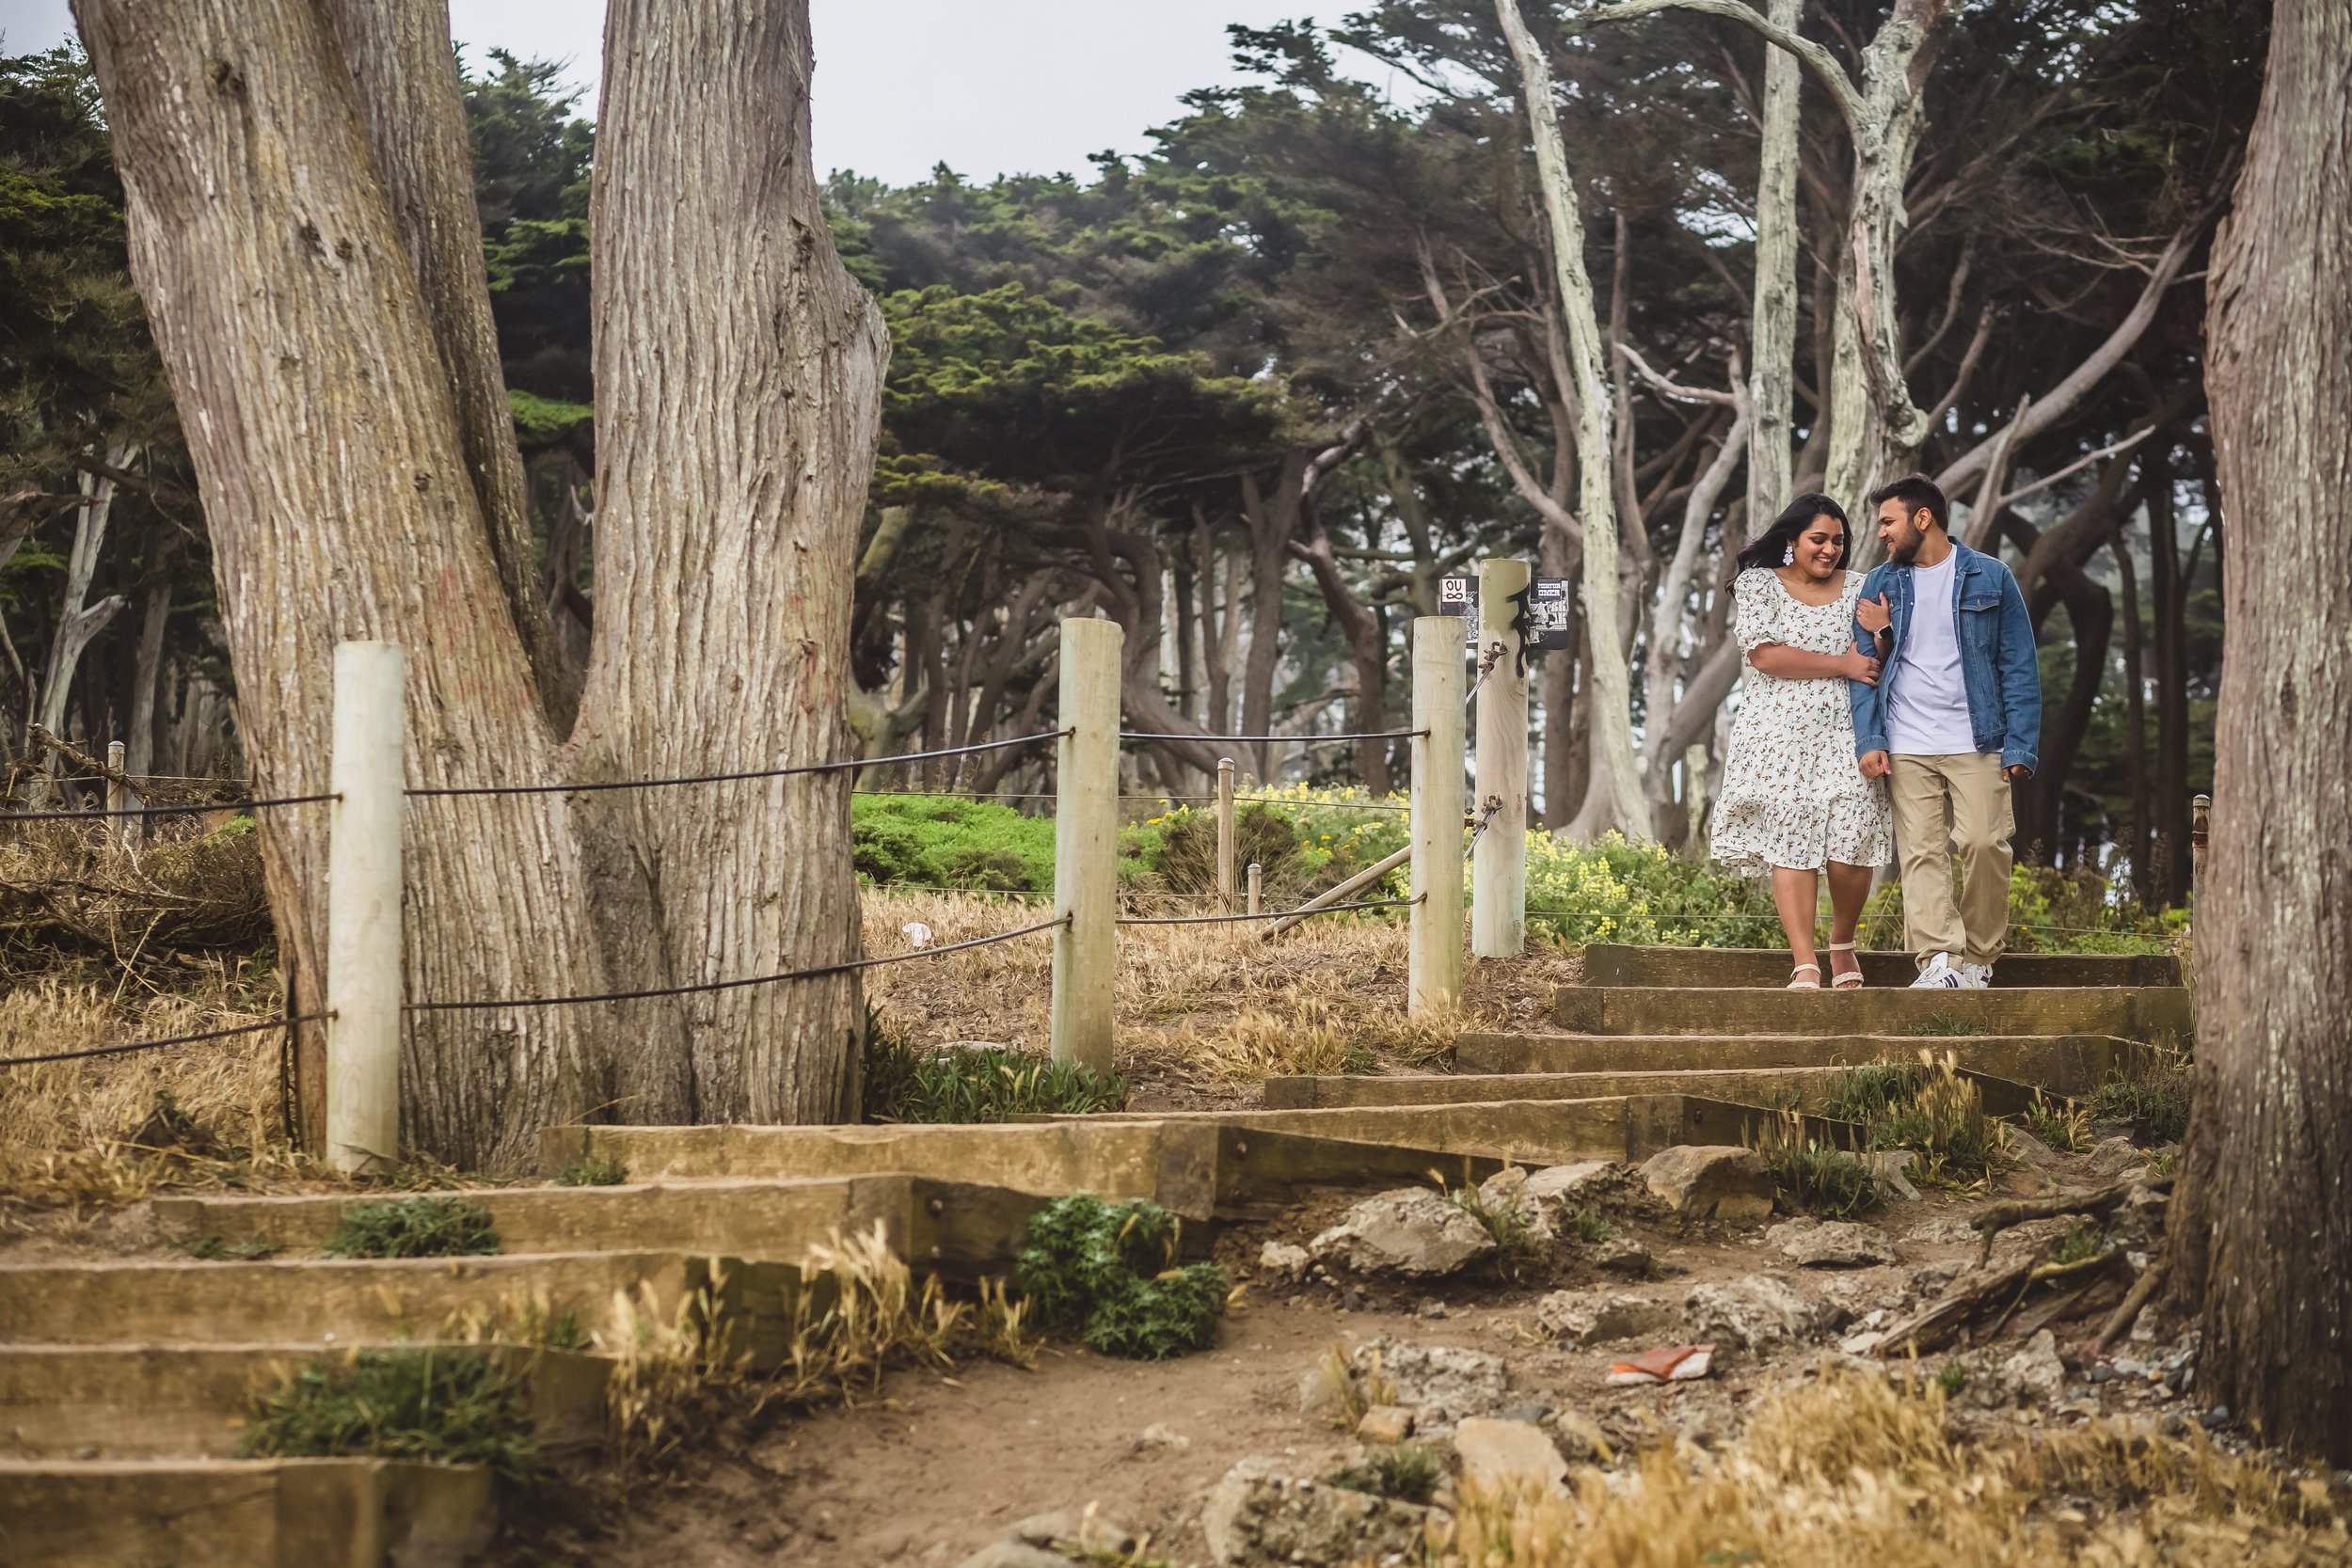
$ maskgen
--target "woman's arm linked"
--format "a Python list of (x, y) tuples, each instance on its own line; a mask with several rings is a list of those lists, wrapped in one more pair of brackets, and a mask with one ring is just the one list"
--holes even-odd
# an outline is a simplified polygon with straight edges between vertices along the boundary
[(1854, 650), (1834, 655), (1823, 655), (1778, 643), (1763, 643), (1753, 648), (1747, 656), (1749, 664), (1762, 673), (1784, 679), (1844, 678), (1876, 686), (1881, 670), (1880, 660)]

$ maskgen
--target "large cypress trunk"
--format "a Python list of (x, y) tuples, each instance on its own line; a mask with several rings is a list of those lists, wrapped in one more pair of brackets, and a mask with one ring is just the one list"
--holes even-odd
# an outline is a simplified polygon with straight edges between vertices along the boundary
[[(433, 49), (409, 43), (348, 62), (324, 10), (303, 0), (78, 0), (76, 12), (103, 86), (126, 192), (133, 267), (171, 378), (205, 505), (245, 736), (262, 793), (324, 789), (335, 642), (373, 637), (407, 649), (410, 785), (520, 784), (769, 767), (840, 757), (850, 547), (873, 450), (882, 347), (872, 314), (833, 257), (808, 167), (805, 0), (757, 6), (683, 0), (661, 8), (663, 37), (626, 6), (612, 19), (597, 212), (599, 411), (609, 467), (599, 532), (596, 701), (570, 748), (544, 716), (489, 495), (504, 454), (484, 455), (480, 356), (466, 347), (478, 270), (429, 266), (414, 237), (469, 231), (453, 181), (407, 170), (398, 219), (361, 104), (455, 97), (455, 79)], [(842, 958), (855, 942), (844, 777), (694, 790), (415, 800), (406, 814), (405, 987), (411, 1001), (561, 995), (757, 974)], [(403, 1058), (403, 1142), (465, 1165), (509, 1169), (529, 1162), (538, 1128), (599, 1111), (637, 1120), (834, 1115), (848, 1103), (856, 987), (843, 979), (632, 1006), (535, 1007), (411, 1016)], [(323, 967), (326, 814), (318, 807), (263, 814), (262, 847), (274, 911), (313, 1008)], [(316, 1040), (306, 1042), (305, 1101), (317, 1106)]]
[(2347, 1050), (2346, 999), (2352, 985), (2352, 795), (2345, 783), (2352, 736), (2352, 573), (2344, 565), (2340, 499), (2352, 485), (2352, 127), (2342, 109), (2352, 84), (2352, 16), (2335, 0), (2282, 0), (2275, 14), (2265, 94), (2231, 217), (2216, 250), (2207, 375), (2220, 477), (2233, 534), (2217, 731), (2216, 818), (2199, 911), (2199, 1086), (2172, 1253), (2178, 1284), (2203, 1298), (2200, 1402), (2226, 1404), (2267, 1441), (2339, 1466), (2352, 1462), (2352, 1369), (2344, 1283), (2352, 1277), (2352, 1169), (2344, 1132), (2352, 1123), (2352, 1050)]

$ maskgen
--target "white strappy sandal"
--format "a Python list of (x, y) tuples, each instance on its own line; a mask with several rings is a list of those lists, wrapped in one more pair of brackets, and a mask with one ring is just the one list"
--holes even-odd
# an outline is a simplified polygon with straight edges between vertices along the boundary
[[(1820, 989), (1820, 970), (1818, 964), (1809, 963), (1797, 965), (1792, 971), (1792, 976), (1786, 989), (1817, 990)], [(1800, 979), (1809, 972), (1813, 977), (1809, 979)]]
[(1831, 989), (1842, 991), (1862, 988), (1866, 981), (1860, 966), (1856, 941), (1843, 943), (1831, 942), (1828, 949), (1833, 954), (1843, 952), (1855, 955), (1856, 968), (1850, 972), (1835, 975), (1831, 983)]

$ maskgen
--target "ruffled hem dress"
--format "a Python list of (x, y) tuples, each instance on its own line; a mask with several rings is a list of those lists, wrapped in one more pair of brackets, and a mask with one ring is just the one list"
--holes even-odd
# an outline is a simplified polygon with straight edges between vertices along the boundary
[(1744, 665), (1745, 657), (1768, 642), (1829, 656), (1851, 649), (1861, 574), (1844, 572), (1842, 593), (1831, 603), (1813, 607), (1795, 598), (1772, 570), (1756, 566), (1736, 578), (1734, 635), (1742, 655), (1741, 703), (1733, 721), (1723, 784), (1711, 819), (1711, 857), (1735, 869), (1758, 875), (1775, 866), (1818, 870), (1827, 862), (1877, 866), (1893, 861), (1894, 846), (1886, 783), (1864, 778), (1857, 766), (1848, 682), (1842, 678), (1784, 679)]

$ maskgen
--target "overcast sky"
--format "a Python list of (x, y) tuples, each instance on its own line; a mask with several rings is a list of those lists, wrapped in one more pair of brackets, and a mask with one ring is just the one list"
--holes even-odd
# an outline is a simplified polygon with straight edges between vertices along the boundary
[[(814, 103), (816, 159), (819, 172), (845, 167), (898, 184), (923, 178), (938, 161), (977, 179), (1012, 172), (1085, 172), (1087, 155), (1099, 150), (1140, 151), (1148, 129), (1175, 118), (1182, 92), (1234, 80), (1223, 28), (1233, 21), (1257, 25), (1314, 12), (1314, 0), (811, 0), (817, 65)], [(568, 79), (594, 107), (603, 8), (592, 0), (451, 0), (453, 33), (476, 60), (490, 47), (569, 63)], [(72, 31), (67, 0), (0, 0), (0, 42), (10, 55), (50, 47)], [(1324, 19), (1336, 20), (1350, 0), (1326, 0)]]

